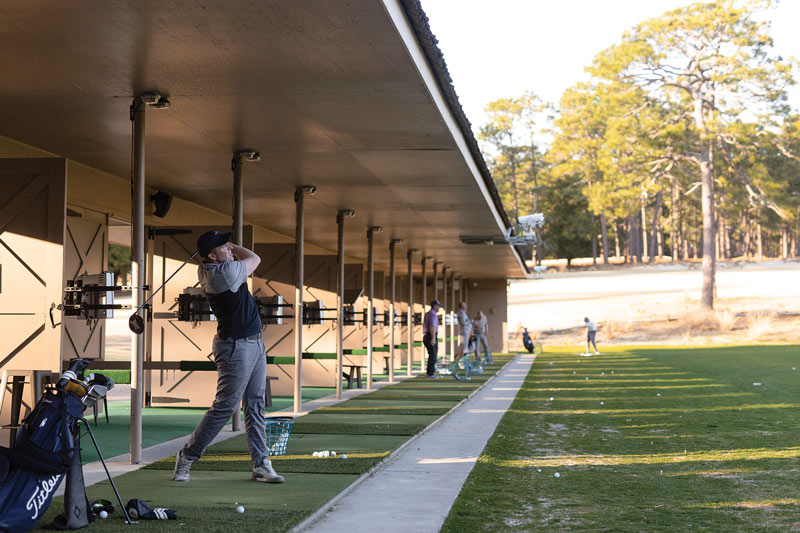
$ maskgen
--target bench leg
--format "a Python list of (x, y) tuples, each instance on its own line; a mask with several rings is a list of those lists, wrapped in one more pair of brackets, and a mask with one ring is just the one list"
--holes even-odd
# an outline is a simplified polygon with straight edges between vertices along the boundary
[(362, 378), (361, 367), (357, 367), (355, 368), (356, 374), (357, 388), (361, 389), (362, 387)]

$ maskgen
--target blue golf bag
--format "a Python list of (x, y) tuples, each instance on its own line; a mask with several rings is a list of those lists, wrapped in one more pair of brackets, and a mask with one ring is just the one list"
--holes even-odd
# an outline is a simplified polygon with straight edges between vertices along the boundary
[(59, 486), (79, 449), (78, 419), (82, 416), (84, 405), (76, 395), (64, 389), (47, 389), (41, 399), (19, 428), (12, 448), (0, 447), (0, 532), (23, 532), (32, 529), (50, 505), (54, 493)]

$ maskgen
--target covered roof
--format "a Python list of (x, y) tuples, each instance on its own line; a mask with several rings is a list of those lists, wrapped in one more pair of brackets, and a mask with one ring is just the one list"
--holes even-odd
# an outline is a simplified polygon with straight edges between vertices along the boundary
[[(130, 105), (133, 95), (154, 90), (169, 97), (171, 108), (147, 112), (146, 185), (224, 213), (231, 212), (232, 176), (230, 162), (233, 151), (247, 147), (260, 151), (261, 161), (245, 166), (245, 221), (291, 236), (295, 225), (293, 190), (298, 185), (316, 185), (318, 193), (306, 201), (306, 241), (322, 248), (336, 250), (336, 210), (349, 207), (358, 213), (346, 223), (348, 256), (366, 258), (366, 226), (383, 225), (378, 247), (396, 237), (468, 277), (519, 277), (527, 273), (518, 253), (510, 246), (471, 246), (460, 243), (459, 235), (501, 234), (510, 224), (458, 100), (444, 62), (418, 0), (352, 0), (347, 2), (278, 0), (201, 1), (101, 0), (64, 2), (53, 0), (12, 0), (0, 3), (0, 134), (124, 178), (130, 175), (131, 147)], [(375, 255), (379, 269), (388, 262), (388, 252)]]

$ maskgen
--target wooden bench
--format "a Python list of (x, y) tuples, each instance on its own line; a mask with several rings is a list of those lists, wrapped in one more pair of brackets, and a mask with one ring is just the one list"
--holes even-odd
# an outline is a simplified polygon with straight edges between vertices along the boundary
[(347, 378), (348, 382), (347, 388), (350, 390), (355, 380), (358, 389), (362, 388), (362, 369), (366, 368), (366, 366), (353, 364), (348, 365), (342, 365), (349, 369), (349, 373), (343, 371), (342, 373), (343, 377)]

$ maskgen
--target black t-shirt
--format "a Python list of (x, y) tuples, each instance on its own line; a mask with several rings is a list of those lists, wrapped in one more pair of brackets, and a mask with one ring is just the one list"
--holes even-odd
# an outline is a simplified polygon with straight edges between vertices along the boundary
[(256, 304), (247, 287), (247, 273), (245, 264), (239, 260), (221, 263), (205, 263), (198, 268), (198, 276), (200, 283), (208, 298), (212, 310), (218, 319), (217, 336), (222, 337), (242, 338), (260, 333), (262, 325)]

